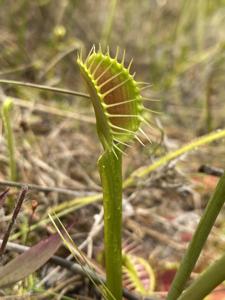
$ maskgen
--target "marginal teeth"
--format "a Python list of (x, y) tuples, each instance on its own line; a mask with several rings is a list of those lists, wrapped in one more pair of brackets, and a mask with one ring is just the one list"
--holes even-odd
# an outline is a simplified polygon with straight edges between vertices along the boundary
[(121, 65), (125, 66), (124, 65), (126, 52), (124, 48), (122, 59), (121, 61)]
[(145, 145), (137, 135), (135, 135), (135, 139), (143, 146), (145, 146)]
[(95, 53), (95, 46), (94, 44), (89, 52), (87, 57), (84, 63), (86, 66), (87, 64), (89, 59), (92, 53)]
[(97, 58), (97, 56), (94, 56), (94, 57), (91, 62), (89, 66), (88, 67), (89, 72), (92, 74), (92, 78), (93, 77), (92, 70), (91, 70), (93, 65), (94, 65), (95, 62)]
[(141, 98), (145, 101), (154, 102), (160, 102), (160, 99), (153, 99), (145, 97), (143, 97)]
[(117, 61), (119, 53), (119, 47), (117, 45), (116, 51), (115, 60)]
[(113, 146), (120, 152), (125, 155), (128, 155), (121, 149), (120, 148), (120, 147), (115, 144), (117, 143), (113, 143)]
[(148, 89), (153, 85), (149, 84), (143, 87), (140, 87), (141, 92), (142, 91)]
[(131, 134), (135, 134), (135, 132), (122, 127), (117, 126), (111, 123), (110, 122), (110, 127), (123, 131), (127, 132)]
[(141, 127), (140, 129), (139, 127), (139, 130), (146, 138), (149, 142), (151, 145), (152, 143), (152, 142), (150, 138), (148, 136)]
[(127, 68), (128, 72), (129, 71), (131, 66), (133, 62), (133, 58), (132, 58)]
[(119, 140), (114, 137), (114, 141), (116, 141), (118, 143), (128, 147), (130, 147), (132, 146), (128, 144)]

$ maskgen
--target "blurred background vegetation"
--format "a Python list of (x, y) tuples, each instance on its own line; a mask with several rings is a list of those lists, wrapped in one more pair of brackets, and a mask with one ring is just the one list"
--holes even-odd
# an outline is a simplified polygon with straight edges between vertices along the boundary
[(224, 125), (223, 114), (224, 79), (225, 19), (225, 2), (221, 0), (182, 0), (178, 1), (164, 0), (119, 1), (115, 0), (107, 1), (102, 0), (90, 1), (45, 0), (29, 1), (9, 1), (1, 1), (0, 20), (0, 41), (1, 53), (0, 57), (1, 77), (16, 79), (80, 89), (80, 78), (75, 61), (77, 49), (83, 48), (88, 52), (93, 44), (109, 45), (112, 52), (119, 46), (122, 50), (126, 48), (127, 59), (134, 57), (134, 66), (138, 79), (152, 83), (151, 95), (161, 100), (160, 110), (176, 121), (179, 126), (201, 133), (206, 132)]

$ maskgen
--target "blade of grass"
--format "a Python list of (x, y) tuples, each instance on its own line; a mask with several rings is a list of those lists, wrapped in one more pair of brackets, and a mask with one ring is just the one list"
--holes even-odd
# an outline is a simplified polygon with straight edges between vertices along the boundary
[(21, 86), (23, 86), (31, 88), (36, 88), (42, 90), (54, 92), (71, 95), (77, 96), (89, 99), (90, 97), (89, 95), (84, 93), (71, 90), (54, 87), (43, 85), (36, 84), (32, 83), (19, 81), (9, 80), (0, 79), (0, 83), (5, 84)]
[[(218, 182), (215, 192), (208, 203), (199, 223), (189, 246), (183, 258), (180, 266), (173, 281), (170, 289), (168, 293), (167, 300), (174, 300), (178, 299), (184, 288), (184, 286), (190, 275), (195, 265), (204, 245), (211, 230), (222, 207), (225, 201), (225, 172)], [(194, 298), (200, 300), (198, 297)], [(188, 298), (191, 299), (195, 299), (193, 298)]]
[(169, 153), (155, 161), (154, 163), (146, 167), (143, 167), (136, 170), (125, 180), (123, 184), (123, 188), (125, 188), (131, 186), (135, 183), (137, 179), (142, 178), (148, 175), (160, 167), (172, 160), (186, 153), (196, 149), (204, 145), (211, 143), (216, 140), (221, 139), (225, 137), (225, 129), (221, 130), (218, 130), (211, 133), (203, 136), (195, 140), (190, 143), (186, 144), (178, 149)]
[(117, 0), (111, 0), (109, 4), (109, 12), (107, 16), (106, 17), (106, 21), (103, 27), (102, 37), (101, 42), (102, 48), (105, 49), (108, 44), (109, 43), (114, 21), (116, 9), (117, 4)]
[(79, 191), (65, 188), (57, 187), (42, 186), (34, 184), (28, 184), (20, 182), (17, 182), (5, 180), (0, 180), (0, 186), (15, 187), (20, 188), (26, 185), (29, 189), (33, 190), (40, 191), (47, 193), (51, 192), (55, 192), (59, 194), (63, 194), (72, 196), (77, 197), (81, 196), (83, 194), (90, 194), (90, 192), (83, 193), (82, 189), (81, 191)]
[[(93, 274), (86, 271), (90, 270), (95, 273), (95, 271), (93, 267), (84, 255), (78, 248), (70, 236), (68, 232), (64, 226), (56, 215), (54, 215), (54, 219), (49, 213), (49, 217), (54, 226), (64, 243), (76, 260), (86, 274), (87, 276), (94, 285), (100, 292), (102, 294), (103, 298), (107, 300), (105, 293), (106, 292), (111, 295), (113, 300), (116, 300), (111, 294), (104, 282), (104, 280), (103, 282), (99, 276), (99, 282), (100, 282), (103, 288), (103, 290), (99, 289), (99, 288), (94, 278), (90, 275)], [(83, 266), (89, 267), (84, 269)]]
[(17, 172), (16, 168), (15, 149), (15, 143), (13, 131), (11, 123), (11, 119), (10, 112), (12, 110), (13, 104), (12, 100), (10, 98), (6, 98), (2, 106), (1, 112), (3, 121), (6, 138), (7, 143), (7, 147), (9, 156), (9, 170), (10, 176), (9, 176), (12, 181), (17, 181)]
[(225, 255), (222, 256), (222, 257), (217, 260), (204, 271), (184, 292), (178, 299), (181, 300), (186, 300), (193, 299), (201, 300), (205, 298), (210, 292), (225, 280)]

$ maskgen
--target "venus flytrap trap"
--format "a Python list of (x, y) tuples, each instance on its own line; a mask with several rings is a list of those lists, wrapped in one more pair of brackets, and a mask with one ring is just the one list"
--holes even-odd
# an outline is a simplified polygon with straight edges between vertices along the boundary
[(152, 294), (155, 288), (156, 282), (155, 275), (153, 270), (149, 263), (144, 259), (140, 257), (131, 254), (127, 254), (123, 252), (123, 282), (124, 286), (128, 288), (128, 289), (139, 293), (140, 295), (145, 296)]
[(131, 141), (135, 137), (137, 138), (136, 132), (140, 129), (140, 124), (144, 119), (142, 115), (144, 108), (142, 103), (143, 101), (138, 84), (134, 79), (134, 74), (132, 75), (129, 73), (132, 62), (132, 60), (127, 68), (124, 67), (125, 51), (121, 63), (117, 62), (118, 54), (118, 49), (115, 58), (110, 58), (109, 51), (105, 54), (102, 53), (101, 49), (96, 53), (93, 47), (88, 56), (84, 62), (82, 58), (82, 53), (77, 60), (82, 75), (86, 83), (95, 112), (96, 118), (97, 130), (99, 137), (104, 149), (112, 151), (116, 157), (117, 155), (115, 149), (122, 153), (123, 146), (127, 146), (127, 142)]
[(122, 299), (122, 256), (121, 245), (122, 211), (122, 155), (126, 146), (135, 138), (139, 140), (137, 133), (139, 130), (146, 136), (144, 132), (140, 127), (141, 122), (144, 121), (143, 114), (144, 109), (140, 86), (134, 78), (135, 74), (131, 75), (130, 70), (132, 59), (127, 68), (124, 64), (125, 58), (125, 51), (123, 54), (122, 61), (118, 62), (118, 49), (114, 58), (110, 57), (109, 49), (106, 53), (102, 53), (101, 46), (96, 53), (94, 46), (84, 61), (81, 53), (78, 57), (77, 61), (83, 78), (86, 84), (93, 106), (95, 112), (97, 132), (104, 151), (99, 159), (98, 164), (103, 190), (104, 220), (105, 265), (106, 267), (106, 284), (111, 293), (107, 295), (107, 299), (114, 299), (118, 300)]

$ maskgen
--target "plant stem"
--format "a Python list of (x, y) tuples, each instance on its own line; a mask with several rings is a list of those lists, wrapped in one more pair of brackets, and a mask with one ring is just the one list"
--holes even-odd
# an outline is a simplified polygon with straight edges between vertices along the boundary
[(201, 300), (205, 298), (210, 292), (225, 280), (225, 255), (224, 255), (219, 259), (217, 260), (204, 271), (187, 289), (178, 299), (181, 300), (190, 300), (188, 299), (197, 300)]
[(104, 231), (105, 253), (106, 277), (106, 285), (111, 293), (107, 292), (107, 299), (110, 300), (114, 299), (118, 300), (122, 300), (122, 263), (121, 244), (122, 210), (122, 162), (121, 153), (117, 152), (116, 151), (117, 157), (110, 151), (106, 150), (100, 158), (98, 162), (99, 169), (103, 190), (104, 218)]
[[(173, 281), (166, 300), (174, 300), (178, 299), (184, 288), (184, 286), (190, 275), (195, 265), (209, 234), (224, 203), (225, 199), (225, 172), (218, 183), (214, 194), (211, 198), (203, 214), (189, 246), (183, 258), (179, 269), (177, 272), (175, 277)], [(194, 298), (188, 298), (193, 300)], [(197, 297), (196, 298), (198, 300), (200, 299)]]

